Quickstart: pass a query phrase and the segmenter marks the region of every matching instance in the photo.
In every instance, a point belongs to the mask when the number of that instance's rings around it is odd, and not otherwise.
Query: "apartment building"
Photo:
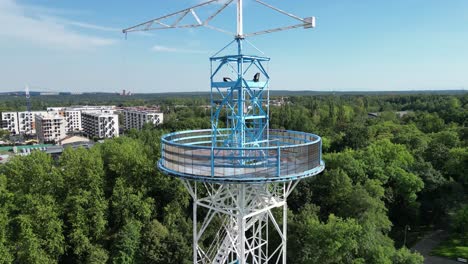
[[[18,113],[16,112],[2,112],[1,116],[2,118],[1,125],[2,123],[2,129],[10,132],[10,134],[14,135],[19,134],[18,115]]]
[[[30,135],[32,134],[36,134],[35,115],[42,115],[48,113],[44,111],[33,111],[29,112],[25,111],[23,112],[3,112],[1,116],[2,118],[2,129],[7,130],[13,135],[22,134]]]
[[[82,116],[81,118],[82,113],[95,112],[99,112],[113,114],[114,112],[115,106],[73,106],[69,107],[48,107],[46,111],[57,113],[65,118],[66,126],[66,133],[78,132],[83,130],[82,123]]]
[[[65,119],[66,124],[66,128],[65,128],[67,133],[74,132],[82,131],[82,127],[81,112],[80,110],[70,109],[66,109],[62,112]]]
[[[117,114],[101,112],[82,112],[81,115],[82,125],[83,131],[86,136],[90,138],[111,138],[119,136],[119,127],[118,116]]]
[[[42,115],[36,115],[35,118],[36,128],[38,140],[42,143],[47,142],[57,142],[66,137],[65,124],[65,119],[63,116],[56,114],[44,114]]]
[[[147,123],[149,123],[155,126],[159,125],[163,123],[163,113],[152,110],[130,109],[124,109],[122,112],[124,120],[124,126],[126,130],[128,130],[133,128],[140,129]]]
[[[23,112],[18,112],[18,121],[19,133],[29,135],[36,134],[35,116],[38,115],[44,115],[48,113],[45,111],[33,111],[29,112],[25,111]]]
[[[62,112],[66,110],[70,110],[85,111],[87,112],[92,111],[101,111],[111,113],[115,110],[116,107],[114,106],[71,106],[67,107],[49,107],[48,106],[47,111],[52,112]]]

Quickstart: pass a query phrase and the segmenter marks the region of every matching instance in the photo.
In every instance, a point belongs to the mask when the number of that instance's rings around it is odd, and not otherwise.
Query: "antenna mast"
[[[237,0],[237,33],[236,37],[239,38],[243,38],[243,0]]]

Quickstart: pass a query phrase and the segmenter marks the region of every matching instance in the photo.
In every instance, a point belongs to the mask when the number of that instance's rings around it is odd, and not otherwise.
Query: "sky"
[[[180,92],[191,91],[209,92],[210,57],[232,40],[234,36],[203,28],[161,30],[123,35],[121,29],[198,4],[201,0],[122,0],[106,1],[84,0],[0,0],[0,92],[23,90],[27,83],[31,90],[81,92],[117,92],[124,89],[136,93]],[[260,51],[251,48],[247,52],[270,57],[271,90],[362,91],[468,89],[468,0],[354,0],[263,0],[300,17],[316,16],[317,24],[315,29],[298,29],[248,38]],[[263,7],[252,0],[245,0],[245,33],[296,24],[296,21]],[[228,8],[210,23],[215,26],[234,32],[236,24],[235,6]],[[198,11],[202,18],[213,12],[220,5],[212,5]]]

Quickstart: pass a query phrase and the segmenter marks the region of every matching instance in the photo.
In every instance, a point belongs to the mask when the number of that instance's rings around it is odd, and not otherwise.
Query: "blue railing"
[[[315,134],[286,130],[269,130],[265,138],[252,146],[240,148],[225,146],[213,146],[212,142],[213,136],[211,130],[193,130],[168,134],[163,137],[161,142],[162,148],[162,156],[158,164],[159,168],[169,175],[201,180],[220,181],[256,181],[261,180],[276,181],[287,180],[294,177],[299,178],[315,175],[323,170],[323,163],[321,159],[321,138]],[[229,130],[220,130],[215,139],[218,144],[228,137]]]

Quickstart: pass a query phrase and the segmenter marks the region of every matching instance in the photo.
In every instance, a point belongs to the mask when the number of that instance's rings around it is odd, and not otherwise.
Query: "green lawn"
[[[453,236],[439,244],[437,247],[432,250],[431,254],[433,255],[445,257],[454,259],[459,258],[463,258],[468,259],[468,236],[453,235]]]

